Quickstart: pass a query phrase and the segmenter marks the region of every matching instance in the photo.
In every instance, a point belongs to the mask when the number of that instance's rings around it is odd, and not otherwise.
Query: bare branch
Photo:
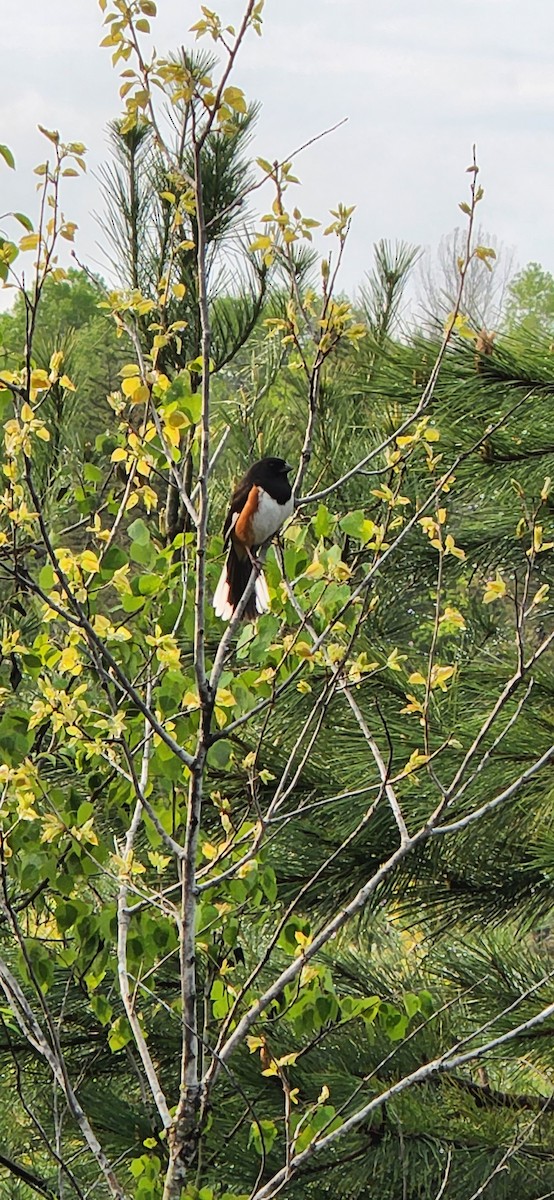
[[[44,1033],[17,981],[6,963],[0,959],[0,984],[12,1013],[24,1037],[48,1065],[54,1077],[64,1093],[71,1113],[78,1125],[90,1151],[101,1170],[111,1195],[117,1200],[126,1200],[125,1192],[114,1173],[113,1169],[102,1148],[79,1101],[69,1080],[66,1068],[58,1053]]]
[[[172,1122],[167,1102],[155,1067],[149,1051],[139,1017],[135,1010],[135,1004],[130,992],[127,962],[127,940],[131,916],[128,907],[128,887],[126,877],[123,873],[118,898],[118,935],[117,956],[119,987],[126,1015],[129,1022],[145,1074],[164,1128],[170,1129]],[[142,799],[148,783],[149,769],[152,741],[152,730],[150,724],[145,720],[144,741],[141,772],[138,789],[139,793],[132,819],[126,836],[123,854],[125,869],[130,871],[136,835],[140,825],[143,809]],[[151,686],[148,682],[146,696],[146,704],[150,708],[151,698]]]

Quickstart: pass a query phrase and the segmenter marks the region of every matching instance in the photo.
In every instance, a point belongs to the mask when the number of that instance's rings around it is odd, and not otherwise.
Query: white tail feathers
[[[216,616],[226,621],[230,620],[233,613],[233,609],[229,601],[229,585],[227,577],[227,567],[225,565],[222,571],[213,599],[213,605]]]
[[[233,616],[235,609],[230,600],[230,589],[226,564],[223,569],[213,598],[213,605],[216,616],[225,621],[230,621]],[[269,611],[270,603],[269,593],[264,574],[261,570],[256,579],[255,590],[256,611],[258,615]]]
[[[257,613],[262,614],[270,610],[270,598],[267,583],[263,571],[260,571],[256,581],[255,590]]]

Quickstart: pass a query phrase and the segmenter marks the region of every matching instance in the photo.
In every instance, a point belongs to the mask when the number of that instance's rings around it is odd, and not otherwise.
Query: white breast
[[[255,544],[260,545],[273,536],[280,528],[284,522],[292,513],[294,505],[292,496],[285,504],[280,504],[259,487],[258,508],[252,519],[252,530]]]

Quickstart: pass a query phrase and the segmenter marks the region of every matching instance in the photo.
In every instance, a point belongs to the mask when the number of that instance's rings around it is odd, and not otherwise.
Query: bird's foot
[[[249,547],[246,547],[246,551],[252,567],[256,572],[257,575],[261,575],[262,567],[259,561],[255,555],[254,555]]]

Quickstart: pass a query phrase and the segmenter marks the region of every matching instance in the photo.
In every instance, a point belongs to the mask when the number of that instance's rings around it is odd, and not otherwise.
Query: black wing
[[[223,529],[224,539],[226,541],[232,526],[232,519],[234,515],[240,513],[245,505],[253,485],[251,468],[238,483],[232,496],[231,501],[226,517]]]

